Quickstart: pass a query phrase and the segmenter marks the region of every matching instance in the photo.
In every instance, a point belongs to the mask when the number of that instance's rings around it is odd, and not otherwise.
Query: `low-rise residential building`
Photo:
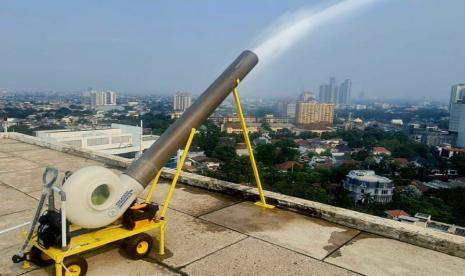
[[[319,103],[314,101],[312,102],[297,102],[296,109],[296,123],[300,125],[304,125],[318,123],[325,123],[329,125],[332,125],[334,118],[334,113],[335,105],[333,104]]]
[[[346,190],[350,191],[352,197],[355,202],[368,200],[380,203],[386,203],[391,202],[394,188],[392,181],[388,178],[376,175],[374,171],[370,170],[351,170],[343,182],[343,186]]]
[[[235,146],[236,154],[239,156],[248,156],[249,154],[247,146],[245,143],[239,143]]]
[[[460,179],[449,180],[447,181],[442,181],[438,179],[433,180],[428,182],[423,182],[423,186],[424,185],[431,189],[448,189],[457,188],[462,187],[460,188],[465,188],[465,182],[464,182]]]
[[[451,158],[453,155],[458,154],[465,154],[465,149],[463,148],[445,147],[440,147],[439,150],[439,155],[442,157]]]
[[[301,168],[303,165],[296,161],[286,161],[286,162],[278,164],[275,166],[282,172],[286,172],[295,170],[293,169],[295,168]]]
[[[437,126],[433,126],[423,125],[416,123],[410,123],[404,128],[404,132],[408,135],[411,140],[427,145],[432,146],[437,146],[450,145],[455,144],[456,139],[458,135],[450,131],[441,130]]]
[[[375,155],[383,155],[381,154],[387,155],[391,155],[391,152],[385,148],[383,147],[373,147],[372,152]]]
[[[242,133],[242,128],[240,123],[236,122],[233,122],[229,123],[225,123],[221,125],[221,131],[224,131],[229,134],[235,133],[236,134]],[[259,132],[261,128],[261,124],[259,123],[247,123],[247,128],[250,133]]]
[[[391,122],[391,124],[396,125],[402,126],[403,124],[403,120],[401,119],[392,119]]]
[[[336,164],[336,160],[331,156],[313,156],[309,163],[309,166],[316,167],[322,166],[326,167],[330,167],[335,165]]]
[[[402,216],[409,216],[411,215],[402,210],[387,210],[383,212],[385,213],[387,218],[392,219],[397,219]]]
[[[131,156],[148,148],[158,139],[158,136],[152,135],[142,135],[142,131],[141,127],[121,124],[112,124],[110,128],[73,131],[67,129],[63,129],[36,131],[36,136],[47,141],[57,142],[79,148],[90,149],[110,154],[117,155]]]

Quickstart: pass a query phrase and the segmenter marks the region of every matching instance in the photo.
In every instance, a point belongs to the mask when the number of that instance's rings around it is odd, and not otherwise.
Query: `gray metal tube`
[[[158,171],[173,155],[186,140],[192,128],[198,128],[224,100],[237,85],[237,79],[242,80],[253,68],[258,62],[258,58],[255,53],[246,50],[229,66],[183,114],[180,118],[176,120],[142,156],[131,164],[125,173],[127,175],[139,182],[142,186],[146,187],[154,177]]]

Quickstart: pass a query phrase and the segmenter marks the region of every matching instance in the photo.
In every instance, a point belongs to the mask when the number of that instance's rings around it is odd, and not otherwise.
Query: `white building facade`
[[[450,104],[449,109],[451,110],[453,104],[456,103],[463,101],[465,94],[465,83],[461,83],[463,84],[457,84],[452,86],[451,91]]]
[[[176,111],[185,111],[191,105],[192,97],[191,93],[185,92],[177,92],[175,96],[174,95],[173,109]]]
[[[159,136],[149,135],[142,135],[142,130],[139,126],[135,126],[119,124],[112,124],[110,128],[89,130],[72,131],[68,130],[52,130],[36,131],[35,135],[46,141],[56,142],[79,148],[90,149],[109,154],[118,155],[122,155],[132,153],[138,153],[150,147],[156,140]]]
[[[116,105],[116,93],[113,91],[107,90],[109,91],[100,91],[92,90],[90,96],[91,94],[91,106],[95,106]]]
[[[383,203],[391,202],[394,188],[392,181],[388,178],[376,175],[374,171],[368,170],[351,170],[343,182],[343,187],[350,192],[352,197],[356,202],[361,201],[369,200],[374,202]]]
[[[449,131],[457,134],[457,138],[455,144],[455,146],[465,148],[465,103],[460,102],[458,103],[451,103],[450,114],[449,127]]]

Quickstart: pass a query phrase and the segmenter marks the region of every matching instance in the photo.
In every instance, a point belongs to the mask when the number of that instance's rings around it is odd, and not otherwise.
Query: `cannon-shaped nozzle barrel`
[[[220,75],[190,107],[162,134],[152,146],[143,153],[141,157],[133,162],[126,171],[125,174],[131,177],[145,187],[149,184],[156,174],[175,153],[186,140],[192,128],[198,128],[224,100],[232,91],[237,85],[237,79],[242,80],[253,68],[258,62],[258,58],[255,53],[246,50]]]
[[[73,173],[66,181],[62,188],[67,194],[66,208],[69,221],[84,228],[97,228],[110,224],[120,217],[150,182],[162,167],[186,141],[192,128],[198,128],[223,101],[237,85],[237,80],[242,80],[258,62],[258,58],[252,51],[244,51],[183,114],[180,118],[176,120],[142,156],[131,164],[124,174],[118,176],[107,168],[96,166],[85,167]]]

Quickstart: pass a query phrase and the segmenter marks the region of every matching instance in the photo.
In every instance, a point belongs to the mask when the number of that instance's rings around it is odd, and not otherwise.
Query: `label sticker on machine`
[[[116,203],[115,206],[116,207],[120,209],[122,208],[122,207],[134,193],[133,189],[126,191]]]

